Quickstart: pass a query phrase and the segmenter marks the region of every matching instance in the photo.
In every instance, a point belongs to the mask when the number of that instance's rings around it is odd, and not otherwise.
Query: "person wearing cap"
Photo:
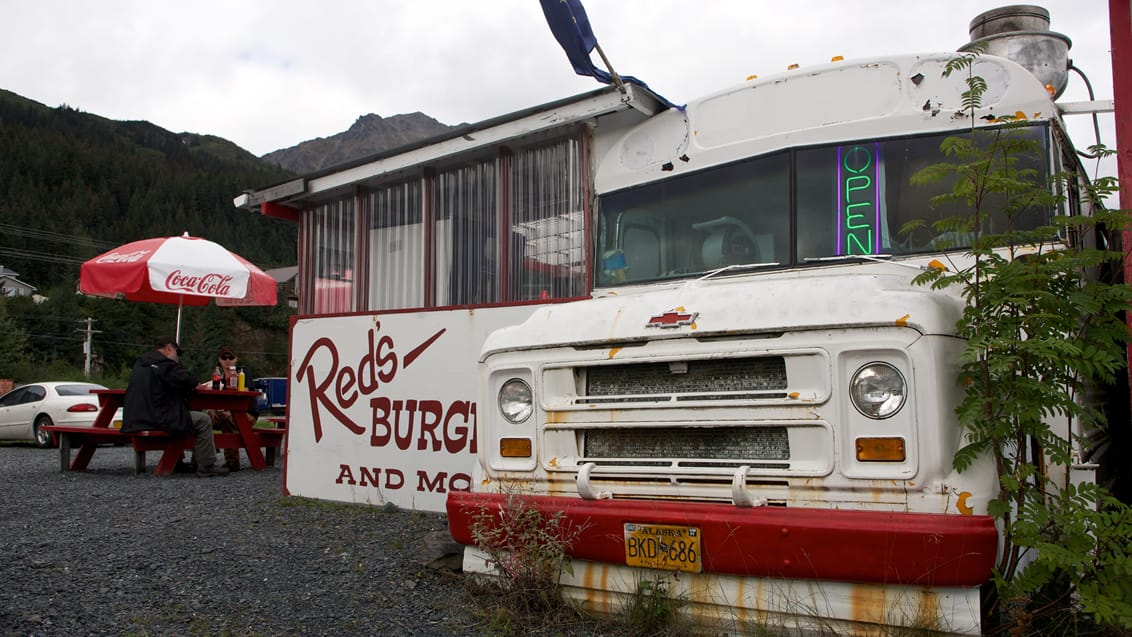
[[[134,362],[124,397],[122,431],[126,433],[150,430],[159,430],[178,435],[193,434],[195,441],[193,456],[198,476],[207,477],[228,475],[229,470],[218,463],[211,419],[202,412],[189,410],[188,398],[195,391],[197,384],[195,375],[178,361],[182,350],[174,338],[163,336],[156,339],[153,349],[144,353]]]
[[[238,384],[238,373],[240,369],[244,370],[246,379],[250,375],[245,368],[237,368],[238,357],[231,347],[224,345],[218,349],[216,365],[221,371],[223,386],[229,389],[236,388]],[[226,433],[235,433],[239,431],[229,410],[206,410],[205,413],[210,417],[213,428]],[[229,448],[224,450],[225,466],[231,471],[238,471],[240,467],[240,460],[239,449]],[[250,402],[248,413],[252,416],[253,420],[258,417],[258,408],[254,397]],[[211,381],[207,380],[199,386],[203,388],[210,386]]]
[[[238,371],[236,366],[237,356],[233,349],[226,345],[224,345],[219,348],[217,356],[217,365],[221,368],[224,382],[224,387],[231,389],[237,386],[238,379],[237,375]]]

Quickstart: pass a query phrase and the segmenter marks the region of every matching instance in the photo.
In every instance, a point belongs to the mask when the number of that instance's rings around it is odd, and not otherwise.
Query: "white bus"
[[[948,186],[911,186],[914,172],[942,160],[941,140],[970,130],[962,76],[943,77],[950,53],[841,61],[756,79],[672,109],[640,86],[612,87],[460,128],[450,134],[241,196],[238,204],[300,223],[300,315],[292,322],[285,491],[293,495],[448,512],[452,536],[466,545],[464,570],[490,574],[495,566],[472,542],[474,516],[519,496],[528,506],[560,514],[585,531],[572,546],[568,591],[592,607],[612,612],[648,573],[679,572],[668,585],[702,616],[859,630],[900,623],[967,635],[980,632],[980,587],[991,579],[999,537],[986,503],[998,493],[995,467],[987,461],[959,474],[951,465],[962,436],[957,420],[960,296],[911,282],[924,267],[962,255],[964,237],[898,231],[910,220],[932,221],[963,212],[932,203]],[[1003,115],[1025,114],[1024,134],[1042,150],[1028,165],[1040,176],[1081,169],[1048,83],[1009,59],[983,54],[972,69],[989,83],[974,125],[993,129]],[[1056,212],[1089,213],[1074,189],[1061,210],[1032,210],[1021,223],[1042,226]]]

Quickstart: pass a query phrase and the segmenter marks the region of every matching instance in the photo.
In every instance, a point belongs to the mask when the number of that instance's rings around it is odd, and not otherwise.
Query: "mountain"
[[[347,131],[329,137],[310,140],[289,148],[277,150],[262,156],[262,160],[298,174],[312,173],[320,170],[444,133],[452,128],[420,112],[384,117],[374,114],[360,116]]]

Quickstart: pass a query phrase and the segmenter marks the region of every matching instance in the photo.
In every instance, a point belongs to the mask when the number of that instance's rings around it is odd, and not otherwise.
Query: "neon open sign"
[[[837,254],[842,255],[880,253],[880,219],[881,209],[879,144],[869,145],[857,145],[838,148],[837,194],[838,206],[838,231]]]

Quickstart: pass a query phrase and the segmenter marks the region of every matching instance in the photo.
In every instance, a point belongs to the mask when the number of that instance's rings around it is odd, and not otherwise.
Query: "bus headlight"
[[[498,393],[498,404],[503,417],[509,422],[516,424],[526,421],[531,415],[533,411],[532,391],[529,385],[521,379],[514,378],[503,383]]]
[[[853,403],[857,410],[868,418],[881,419],[890,417],[897,413],[905,403],[907,394],[905,380],[898,370],[890,364],[879,362],[873,362],[862,367],[855,373],[850,382],[849,391]]]

